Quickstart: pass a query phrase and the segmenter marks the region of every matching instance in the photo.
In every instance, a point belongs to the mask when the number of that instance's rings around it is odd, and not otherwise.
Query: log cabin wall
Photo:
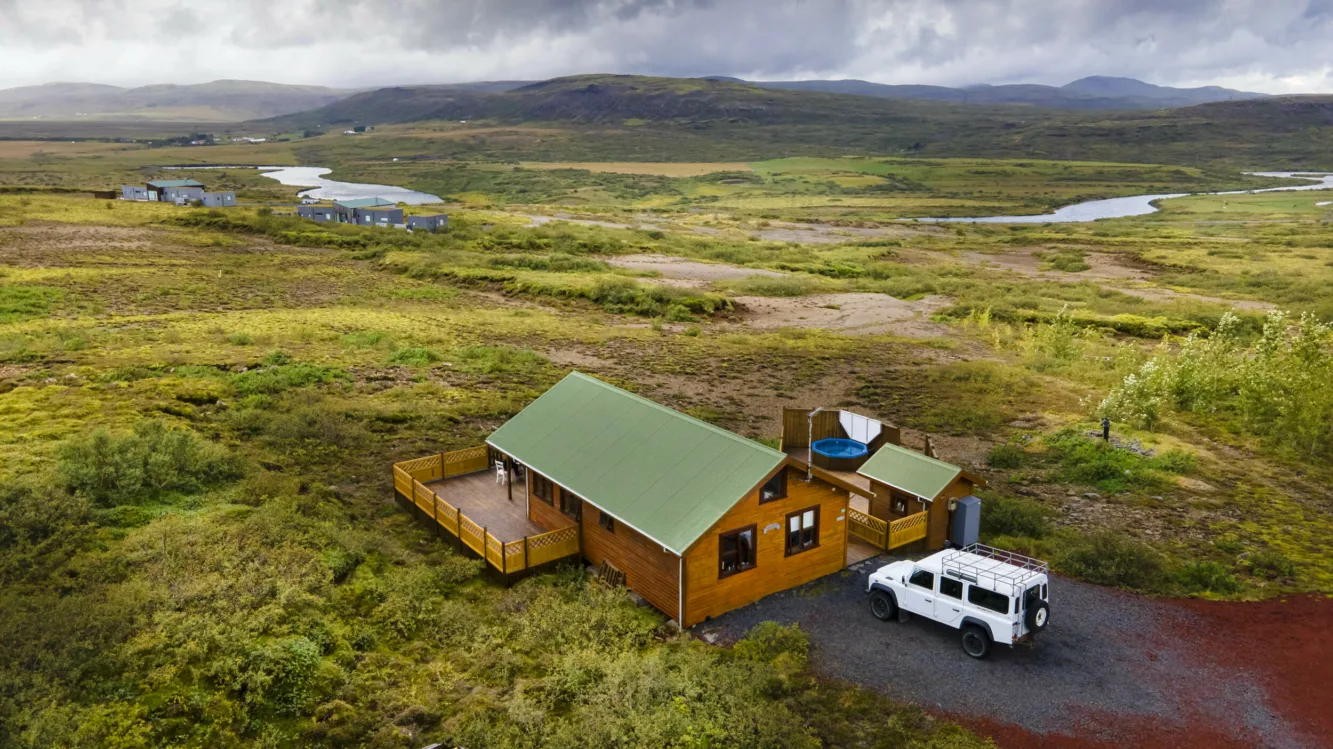
[[[547,530],[556,530],[574,525],[575,521],[560,511],[559,506],[559,497],[560,487],[551,482],[552,498],[551,504],[532,493],[533,477],[541,475],[529,469],[528,479],[525,483],[528,494],[528,518]]]
[[[683,625],[687,627],[757,600],[768,595],[844,569],[846,559],[848,494],[817,478],[805,483],[802,471],[789,470],[787,479],[788,497],[760,504],[758,489],[748,494],[686,551],[684,588],[685,608]],[[720,577],[719,534],[751,525],[757,526],[755,568]],[[818,547],[790,555],[786,554],[786,519],[788,514],[813,507],[819,507]]]
[[[608,562],[626,575],[625,584],[665,614],[679,621],[679,584],[680,558],[627,525],[613,520],[612,530],[608,531],[600,523],[600,510],[590,503],[585,502],[582,520],[582,554],[588,562],[598,565]]]

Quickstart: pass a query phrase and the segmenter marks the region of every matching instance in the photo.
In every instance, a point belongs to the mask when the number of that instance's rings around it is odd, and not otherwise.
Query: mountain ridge
[[[283,115],[325,106],[353,94],[357,90],[226,79],[200,84],[153,84],[135,88],[76,82],[58,82],[0,90],[0,120],[59,119],[96,119],[197,121],[204,122],[235,122]]]

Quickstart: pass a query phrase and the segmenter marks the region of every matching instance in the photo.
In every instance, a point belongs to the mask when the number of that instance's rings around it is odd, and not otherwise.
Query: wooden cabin
[[[929,551],[943,549],[949,532],[952,510],[950,501],[973,494],[977,486],[985,486],[984,481],[954,465],[895,444],[884,444],[856,472],[869,480],[871,493],[869,515],[891,522],[923,512],[927,512],[925,545]]]
[[[621,571],[628,587],[686,627],[785,589],[837,572],[846,566],[848,491],[820,478],[807,476],[806,469],[783,453],[575,371],[498,429],[486,443],[522,468],[527,517],[543,529],[578,528],[583,558]]]

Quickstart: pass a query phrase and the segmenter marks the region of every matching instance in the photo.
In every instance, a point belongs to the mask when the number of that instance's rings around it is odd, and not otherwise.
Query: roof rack
[[[1016,590],[1026,581],[1036,576],[1049,574],[1049,566],[1046,562],[1024,555],[976,543],[950,553],[941,559],[942,572],[947,575],[975,583],[986,579],[995,584],[1006,583]],[[989,564],[979,561],[974,557],[981,557],[996,564]]]

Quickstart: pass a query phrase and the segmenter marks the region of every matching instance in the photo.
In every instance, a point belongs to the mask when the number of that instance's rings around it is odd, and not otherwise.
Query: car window
[[[926,570],[916,569],[909,579],[910,583],[927,589],[932,591],[934,587],[934,574]]]
[[[975,605],[1003,614],[1009,614],[1009,598],[1002,594],[973,585],[968,587],[968,601]]]
[[[963,583],[955,579],[945,577],[941,577],[939,590],[940,594],[951,598],[958,599],[962,598]]]

